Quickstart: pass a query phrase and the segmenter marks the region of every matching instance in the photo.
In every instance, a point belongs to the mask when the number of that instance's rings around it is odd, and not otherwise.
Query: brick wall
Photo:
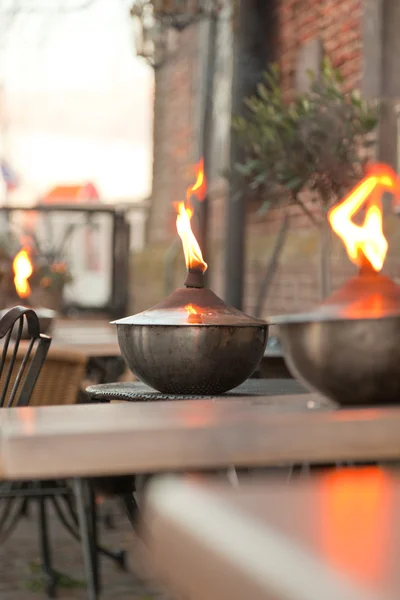
[[[279,61],[282,77],[282,87],[287,93],[294,92],[296,61],[300,49],[302,45],[318,37],[321,39],[325,51],[331,59],[334,66],[340,69],[345,79],[345,88],[359,87],[362,71],[362,22],[363,0],[279,0],[277,5],[278,37],[277,41]]]

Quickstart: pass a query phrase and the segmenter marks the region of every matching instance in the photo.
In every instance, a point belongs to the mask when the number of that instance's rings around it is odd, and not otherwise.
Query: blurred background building
[[[174,4],[172,0],[74,0],[57,3],[33,0],[29,3],[4,0],[0,10],[0,123],[1,127],[0,154],[18,177],[18,185],[9,187],[3,177],[3,199],[13,205],[34,204],[68,189],[69,201],[75,202],[81,191],[90,188],[90,201],[109,204],[140,203],[149,197],[149,211],[131,213],[133,261],[132,294],[135,311],[153,304],[172,286],[182,285],[183,256],[176,235],[174,202],[181,200],[194,175],[191,167],[206,151],[209,182],[208,248],[205,256],[209,263],[210,283],[216,292],[226,297],[227,232],[236,209],[232,199],[234,192],[229,186],[226,173],[234,171],[235,150],[231,134],[231,120],[243,104],[244,97],[253,93],[269,63],[278,62],[282,75],[282,87],[288,99],[307,84],[307,70],[319,71],[324,51],[343,75],[345,89],[358,88],[369,98],[381,100],[381,121],[377,139],[376,156],[397,168],[399,76],[397,66],[400,7],[396,0],[247,0],[240,2],[222,1],[215,22],[209,17],[169,23],[157,17]],[[272,286],[263,306],[265,314],[307,308],[318,300],[317,235],[297,208],[293,208],[289,235]],[[243,287],[243,309],[253,313],[261,281],[271,254],[282,217],[280,209],[270,210],[264,217],[258,214],[259,202],[254,198],[244,203],[245,253],[241,252],[240,231],[237,239],[238,255],[245,254],[244,282],[240,263],[229,276],[237,288]],[[156,18],[151,27],[139,22],[152,48],[144,58],[138,35],[135,7],[152,4]],[[397,223],[389,218],[387,226],[391,249],[385,265],[393,277],[397,275],[400,240]],[[351,267],[343,258],[343,251],[335,246],[332,258],[334,285],[339,285]],[[211,119],[205,116],[211,38],[214,56]],[[199,1],[188,0],[184,4],[190,11]],[[205,149],[205,127],[211,132]]]
[[[228,188],[225,173],[234,166],[230,163],[231,117],[245,96],[251,94],[270,62],[277,62],[282,72],[282,87],[288,99],[307,84],[307,70],[319,71],[324,51],[344,77],[344,89],[358,88],[369,99],[382,99],[381,120],[376,150],[378,158],[397,167],[398,128],[396,107],[400,93],[400,81],[396,68],[400,6],[395,0],[247,0],[241,3],[225,3],[217,22],[216,67],[213,95],[212,147],[210,153],[211,192],[209,226],[212,241],[208,260],[212,286],[217,293],[224,294],[224,281]],[[153,191],[148,229],[148,249],[138,259],[138,268],[145,264],[146,291],[138,308],[147,306],[162,295],[162,264],[166,250],[175,237],[173,200],[182,198],[190,176],[186,165],[197,160],[201,151],[203,107],[206,81],[205,72],[208,20],[204,19],[180,32],[168,31],[163,61],[155,70]],[[302,213],[293,207],[290,234],[264,308],[265,314],[309,308],[318,300],[317,236]],[[246,237],[244,307],[249,313],[253,312],[261,279],[269,259],[282,216],[280,209],[270,211],[264,218],[255,213],[260,205],[254,200],[246,203]],[[395,276],[398,271],[398,224],[389,220],[390,253],[386,268]],[[344,258],[340,246],[333,251],[333,285],[338,285],[347,277],[351,266]],[[240,47],[241,59],[237,61],[234,55],[235,44]],[[232,109],[232,78],[234,78],[233,97],[235,105]],[[178,274],[174,283],[181,284]]]

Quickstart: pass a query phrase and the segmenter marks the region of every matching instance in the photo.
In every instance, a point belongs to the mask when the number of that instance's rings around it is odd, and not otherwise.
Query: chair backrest
[[[29,402],[30,406],[42,406],[74,404],[77,402],[79,393],[85,376],[88,358],[84,353],[67,350],[53,346],[50,353],[49,353],[32,394]]]
[[[27,406],[31,397],[48,352],[51,342],[51,337],[40,333],[40,325],[39,320],[34,310],[20,306],[16,306],[3,314],[0,320],[0,342],[1,346],[0,369],[0,408],[14,406]],[[27,339],[22,341],[23,336]]]
[[[53,346],[47,356],[39,375],[29,400],[29,406],[48,406],[74,404],[79,401],[79,394],[84,386],[88,358],[85,354],[60,348]],[[17,372],[24,358],[25,349],[20,347],[17,354],[13,375],[12,375],[9,388],[12,387]],[[13,406],[16,406],[15,401]]]

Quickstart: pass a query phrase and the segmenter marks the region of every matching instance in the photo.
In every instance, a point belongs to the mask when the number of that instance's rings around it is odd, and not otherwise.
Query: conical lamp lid
[[[115,325],[148,325],[175,326],[179,325],[188,326],[192,325],[213,326],[254,326],[267,325],[264,321],[249,316],[227,304],[208,288],[182,288],[176,290],[169,296],[153,307],[143,312],[115,321]]]
[[[349,319],[368,318],[374,318],[388,316],[400,313],[400,286],[388,277],[379,273],[372,272],[368,274],[361,274],[350,279],[342,286],[321,303],[317,308],[318,312],[325,314]]]
[[[279,325],[279,324],[312,321],[371,319],[382,318],[400,315],[400,286],[388,277],[379,273],[372,272],[365,274],[360,274],[349,279],[344,284],[321,303],[312,312],[275,316],[268,319],[270,324]]]

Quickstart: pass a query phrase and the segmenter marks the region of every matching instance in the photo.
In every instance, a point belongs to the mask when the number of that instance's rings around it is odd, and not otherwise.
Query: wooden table
[[[49,353],[59,350],[66,352],[78,352],[83,354],[89,359],[87,367],[87,379],[99,383],[105,383],[118,380],[126,370],[126,366],[122,358],[117,338],[116,327],[105,320],[56,319],[53,330],[50,334],[53,338]],[[81,393],[79,402],[86,402],[86,396]]]
[[[400,596],[400,483],[398,477],[375,468],[334,471],[305,482],[280,483],[262,482],[242,484],[237,491],[225,484],[174,480],[156,481],[150,486],[145,511],[149,548],[154,561],[173,588],[191,600],[301,600],[398,600]]]
[[[62,348],[78,351],[80,351],[88,356],[101,358],[106,357],[120,357],[121,355],[117,339],[116,327],[105,320],[56,319],[54,328],[51,334],[53,339],[51,347]]]
[[[5,476],[12,479],[25,479],[127,474],[132,473],[154,473],[167,470],[223,469],[228,466],[247,467],[309,463],[333,463],[337,461],[400,460],[400,409],[321,410],[322,397],[315,395],[303,395],[264,398],[240,397],[236,400],[197,400],[185,402],[131,403],[4,409],[0,410],[0,455]],[[276,413],[276,404],[291,402],[291,412]]]

